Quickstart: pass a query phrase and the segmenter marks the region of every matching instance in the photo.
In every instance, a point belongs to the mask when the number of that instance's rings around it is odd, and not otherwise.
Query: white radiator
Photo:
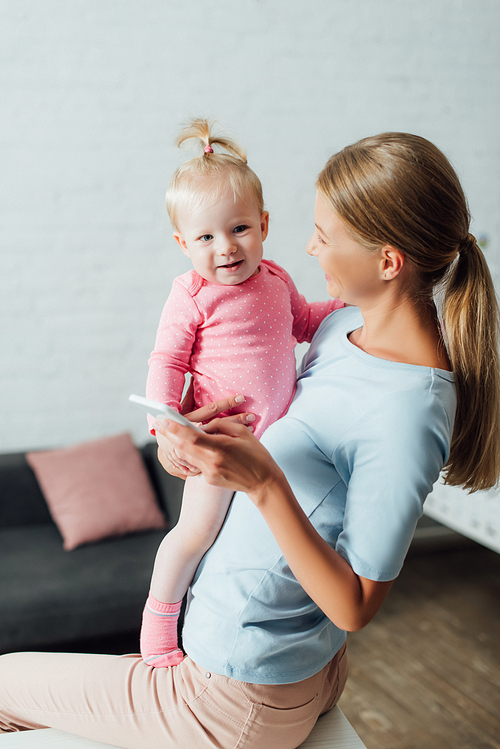
[[[440,479],[434,486],[424,505],[424,513],[435,520],[493,550],[500,553],[500,490],[496,489],[470,494],[458,487],[445,486]]]

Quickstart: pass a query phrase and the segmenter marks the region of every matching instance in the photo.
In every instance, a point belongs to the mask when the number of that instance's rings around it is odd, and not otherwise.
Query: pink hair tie
[[[209,145],[207,145],[204,149],[204,153],[214,153],[214,152],[211,146]]]

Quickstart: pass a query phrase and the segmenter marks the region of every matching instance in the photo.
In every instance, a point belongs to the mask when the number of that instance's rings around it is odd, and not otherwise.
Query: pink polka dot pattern
[[[285,413],[293,396],[296,378],[294,348],[297,342],[310,341],[324,317],[334,310],[344,306],[340,299],[308,304],[303,296],[299,294],[291,278],[280,266],[269,260],[262,260],[258,275],[236,286],[225,286],[207,282],[193,270],[175,279],[161,317],[154,350],[150,356],[146,397],[166,403],[179,410],[185,372],[193,374],[195,400],[198,406],[231,394],[243,394],[247,398],[240,410],[255,413],[254,432],[258,437],[273,422]]]

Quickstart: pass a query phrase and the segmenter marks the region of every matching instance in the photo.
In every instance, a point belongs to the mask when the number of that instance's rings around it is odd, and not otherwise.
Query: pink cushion
[[[80,545],[108,537],[149,529],[166,527],[165,519],[158,505],[143,461],[129,434],[125,433],[57,450],[28,453],[26,457],[36,476],[53,518],[63,537],[64,549],[71,550]]]

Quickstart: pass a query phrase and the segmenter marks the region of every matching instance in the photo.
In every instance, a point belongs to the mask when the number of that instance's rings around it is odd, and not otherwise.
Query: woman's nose
[[[306,246],[306,253],[312,256],[317,256],[317,252],[314,245],[314,235],[313,235]]]

